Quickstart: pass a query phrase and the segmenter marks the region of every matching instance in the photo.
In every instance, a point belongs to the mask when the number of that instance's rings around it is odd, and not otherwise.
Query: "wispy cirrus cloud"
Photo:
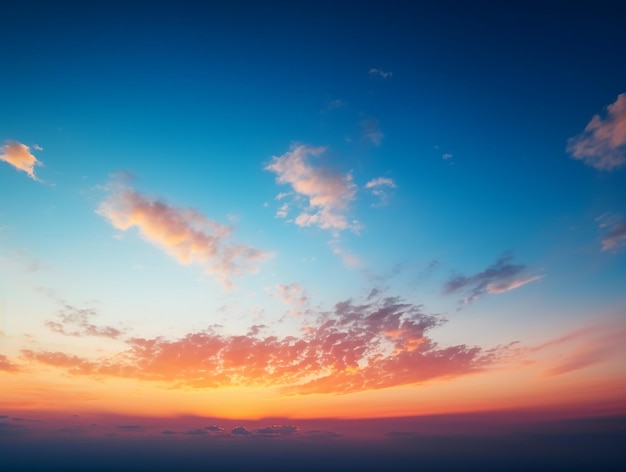
[[[369,141],[377,147],[381,145],[384,134],[380,129],[378,121],[374,119],[367,119],[363,121],[362,120],[361,125],[363,137]]]
[[[0,160],[8,163],[18,170],[22,171],[29,175],[29,177],[36,181],[41,182],[35,174],[35,167],[43,164],[30,152],[30,147],[21,143],[14,141],[10,141],[0,148]],[[34,149],[38,149],[37,145]]]
[[[183,388],[214,388],[222,386],[280,386],[288,393],[347,393],[429,381],[436,379],[460,376],[483,370],[498,361],[501,352],[463,345],[440,347],[427,335],[428,331],[444,323],[444,318],[423,313],[420,307],[395,297],[386,297],[359,303],[348,300],[336,303],[331,311],[312,314],[303,325],[301,337],[264,335],[258,330],[250,330],[247,335],[223,335],[211,329],[188,334],[180,339],[150,338],[132,338],[125,341],[127,348],[119,353],[98,359],[89,359],[62,352],[23,350],[22,355],[25,360],[65,369],[69,374],[96,377],[117,377],[156,381]]]
[[[616,250],[626,246],[626,222],[621,214],[605,214],[598,218],[599,226],[604,230],[604,234],[601,239],[602,247],[602,251]]]
[[[582,133],[569,139],[566,150],[573,158],[582,160],[587,164],[599,170],[610,171],[626,164],[626,94],[622,93],[617,97],[616,101],[607,107],[607,115],[604,119],[595,114]]]
[[[149,198],[127,187],[117,187],[113,193],[100,204],[97,213],[104,217],[117,229],[124,231],[136,226],[143,238],[164,250],[182,264],[198,264],[210,275],[223,285],[229,287],[233,286],[231,279],[247,273],[255,273],[258,269],[258,264],[265,260],[271,255],[267,252],[244,244],[235,244],[230,241],[232,228],[210,219],[193,209],[171,206],[159,200]]]
[[[62,307],[58,314],[57,321],[51,320],[46,320],[45,325],[51,330],[62,335],[75,337],[88,336],[105,337],[113,339],[118,339],[125,331],[109,326],[97,326],[90,321],[97,316],[96,310],[89,308],[82,309],[74,307],[64,302]]]
[[[393,73],[389,71],[385,71],[381,69],[374,68],[370,68],[369,72],[368,72],[370,76],[380,77],[384,79],[385,79],[389,78],[393,76]]]
[[[374,196],[378,197],[379,201],[373,206],[382,206],[387,205],[391,196],[390,190],[397,188],[397,186],[393,180],[389,178],[385,177],[379,177],[366,182],[365,188],[369,190]]]
[[[294,145],[283,155],[273,157],[271,163],[264,168],[278,175],[275,180],[280,184],[287,184],[291,186],[297,198],[301,198],[305,200],[302,210],[294,219],[295,224],[302,227],[315,226],[335,232],[348,229],[358,230],[359,226],[357,221],[348,221],[346,214],[350,204],[355,198],[357,188],[350,173],[343,175],[324,167],[317,167],[311,164],[310,159],[325,152],[325,147],[315,147],[304,145]],[[284,202],[276,216],[285,218],[291,205]]]
[[[528,266],[520,264],[512,264],[512,255],[508,254],[499,259],[485,270],[470,276],[459,275],[452,278],[445,283],[444,288],[444,294],[450,294],[462,292],[466,296],[460,301],[467,304],[477,299],[484,294],[498,294],[513,290],[535,281],[542,279],[544,276],[531,276],[525,275]]]

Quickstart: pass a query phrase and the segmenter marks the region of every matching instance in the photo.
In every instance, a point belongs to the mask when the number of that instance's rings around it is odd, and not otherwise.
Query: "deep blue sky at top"
[[[469,240],[483,240],[491,249],[476,264],[484,266],[502,251],[521,248],[517,237],[533,245],[521,228],[532,226],[536,244],[545,240],[535,229],[547,227],[556,215],[593,218],[604,212],[624,212],[623,175],[598,173],[565,155],[566,139],[582,131],[589,119],[626,89],[626,68],[623,58],[626,30],[617,2],[596,2],[581,6],[573,2],[372,2],[368,1],[304,2],[180,2],[20,2],[3,7],[0,50],[3,66],[0,91],[2,138],[41,144],[56,155],[41,175],[55,183],[87,175],[91,183],[105,183],[110,172],[125,170],[137,173],[151,194],[166,194],[182,205],[197,205],[192,196],[208,187],[226,203],[218,220],[252,203],[271,199],[276,192],[273,176],[261,170],[272,155],[281,155],[293,141],[330,147],[325,164],[345,172],[352,169],[360,185],[379,174],[393,177],[400,190],[397,205],[384,214],[398,225],[399,245],[430,244],[444,232],[463,232]],[[375,119],[386,136],[380,149],[359,142],[359,123]],[[419,213],[429,235],[401,221]],[[388,82],[367,75],[371,67],[394,72]],[[332,100],[341,100],[346,106],[331,113],[326,110]],[[443,152],[456,156],[452,166],[439,159]],[[472,247],[450,247],[450,259]],[[247,215],[251,227],[256,215]]]

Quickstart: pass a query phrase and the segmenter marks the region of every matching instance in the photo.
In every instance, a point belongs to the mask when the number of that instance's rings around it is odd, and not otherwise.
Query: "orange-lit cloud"
[[[9,372],[17,372],[20,370],[17,364],[14,363],[9,360],[7,356],[0,354],[0,371]]]
[[[70,374],[94,377],[117,377],[156,381],[179,387],[206,388],[229,386],[280,386],[290,393],[347,393],[417,383],[439,378],[456,377],[481,370],[497,361],[501,353],[497,349],[488,351],[464,345],[441,348],[426,335],[427,331],[443,323],[442,318],[423,314],[419,307],[394,298],[384,298],[371,303],[355,304],[349,300],[337,303],[331,312],[318,313],[310,324],[304,327],[302,337],[261,335],[259,330],[252,330],[246,335],[223,335],[211,329],[188,334],[182,338],[173,340],[162,338],[132,338],[125,341],[127,349],[117,354],[97,359],[89,359],[61,352],[22,350],[23,359],[64,369]]]
[[[298,226],[318,226],[323,229],[329,229],[334,231],[359,228],[356,222],[349,222],[345,214],[351,201],[354,200],[357,188],[353,181],[352,174],[340,175],[326,168],[312,166],[309,162],[310,156],[318,156],[324,152],[325,148],[302,145],[292,146],[290,150],[281,156],[273,156],[271,163],[264,169],[274,172],[278,183],[291,185],[297,196],[307,199],[304,209],[294,220]],[[279,216],[286,217],[288,205],[282,205]]]
[[[603,120],[599,115],[595,115],[587,125],[582,133],[568,140],[567,150],[573,158],[582,160],[587,164],[597,169],[609,171],[622,166],[626,163],[626,94],[622,93],[617,97],[616,101],[607,107],[607,117]]]
[[[144,238],[176,258],[179,263],[184,264],[196,263],[203,267],[205,272],[213,276],[225,286],[232,286],[231,278],[258,271],[258,264],[269,257],[268,252],[244,244],[234,244],[230,242],[231,228],[208,218],[193,209],[174,207],[160,201],[150,199],[129,188],[123,188],[108,197],[100,206],[96,212],[108,219],[115,228],[125,231],[132,227],[137,227]]]
[[[10,141],[0,148],[0,160],[5,161],[17,169],[26,173],[35,181],[40,181],[35,174],[35,166],[42,165],[40,161],[32,154],[31,155],[29,146],[14,141]]]

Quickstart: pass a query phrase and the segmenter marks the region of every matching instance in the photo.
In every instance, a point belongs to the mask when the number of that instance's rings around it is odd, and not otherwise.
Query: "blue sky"
[[[54,352],[89,359],[117,359],[139,338],[175,341],[211,329],[256,340],[254,325],[287,343],[316,331],[330,366],[337,346],[323,336],[324,321],[335,316],[356,332],[367,324],[363,310],[402,310],[402,321],[430,315],[446,319],[415,338],[412,323],[367,333],[383,358],[427,346],[441,355],[447,346],[477,347],[485,356],[473,360],[496,365],[489,350],[519,342],[521,346],[497,352],[509,369],[524,369],[529,356],[541,372],[575,372],[570,380],[588,386],[587,402],[613,399],[625,373],[618,363],[623,350],[608,334],[625,329],[626,235],[626,67],[621,57],[624,31],[621,18],[606,5],[464,3],[348,2],[236,2],[199,7],[187,2],[129,2],[76,6],[30,2],[5,7],[0,55],[4,65],[1,81],[0,250],[1,353],[7,374],[60,369],[73,379],[77,371],[64,370]],[[406,379],[396,371],[388,386],[412,388],[456,374],[445,370],[427,379]],[[606,392],[593,398],[592,379],[605,373]],[[268,384],[291,388],[310,379],[285,377]],[[560,383],[537,375],[532,384],[543,382],[551,399]],[[364,369],[368,361],[364,356],[345,369]],[[416,412],[414,403],[398,403],[403,414]],[[562,351],[543,354],[547,345],[563,345]],[[108,337],[106,327],[120,331]]]

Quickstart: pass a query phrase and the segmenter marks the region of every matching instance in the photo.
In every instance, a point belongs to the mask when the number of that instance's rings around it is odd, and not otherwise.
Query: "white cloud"
[[[362,132],[364,137],[378,147],[381,143],[384,135],[380,129],[377,120],[369,119],[362,122]]]
[[[381,69],[373,68],[372,67],[369,71],[369,75],[372,76],[378,76],[383,78],[384,79],[392,77],[393,73],[389,71],[385,71]]]
[[[393,180],[389,178],[383,177],[379,177],[374,179],[373,179],[366,183],[365,188],[370,190],[373,195],[379,198],[379,202],[373,206],[383,206],[387,204],[391,196],[391,195],[388,189],[393,189],[398,187]]]

